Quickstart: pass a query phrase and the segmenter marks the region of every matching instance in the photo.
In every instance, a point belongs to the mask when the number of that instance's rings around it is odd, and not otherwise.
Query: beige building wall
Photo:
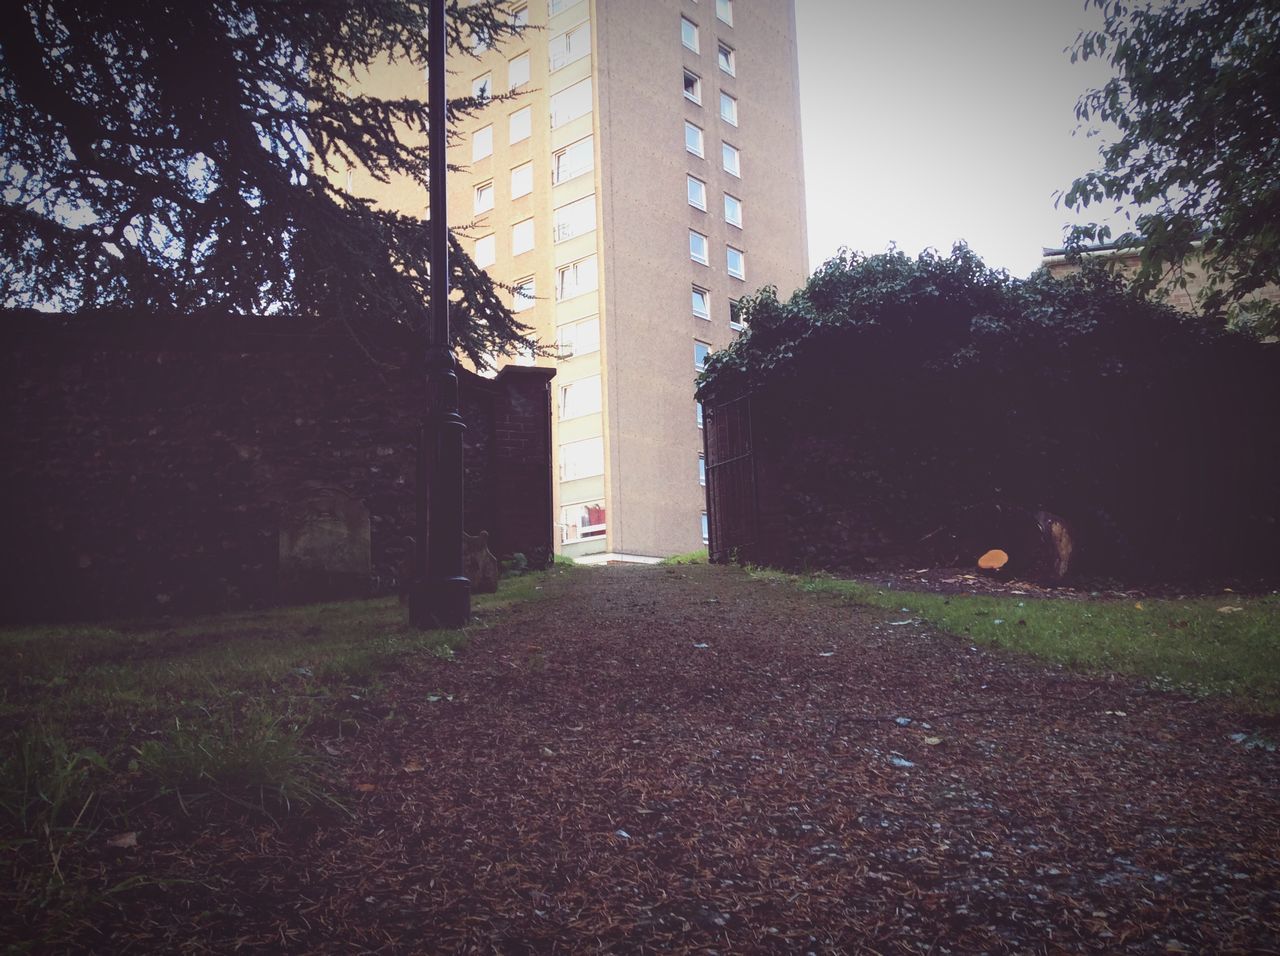
[[[449,215],[465,246],[498,281],[510,286],[532,279],[534,295],[517,314],[546,344],[563,343],[562,357],[536,360],[557,367],[553,429],[558,550],[575,557],[656,558],[701,548],[705,490],[698,479],[702,438],[694,397],[696,342],[723,349],[738,332],[730,324],[730,301],[770,283],[785,297],[806,279],[807,265],[793,0],[530,0],[522,9],[530,27],[521,38],[450,60],[449,97],[470,95],[484,84],[494,100],[461,123],[450,151]],[[352,172],[353,190],[405,211],[425,211],[427,197],[410,183],[376,184],[358,170]],[[361,82],[381,93],[421,90],[421,71],[388,65]],[[702,129],[702,157],[686,149],[685,122]],[[689,204],[688,176],[705,184],[705,211]],[[706,237],[706,265],[690,256],[690,229]],[[723,143],[736,148],[741,163],[737,175],[724,169]],[[730,246],[743,255],[743,278],[730,276],[727,259]],[[741,226],[726,221],[725,193],[740,202]],[[694,315],[693,287],[707,294],[709,317]],[[685,71],[698,79],[700,104],[685,96]],[[736,101],[736,123],[721,116],[721,93]],[[697,51],[685,47],[685,21],[697,29]],[[492,208],[477,207],[477,190],[492,187]]]

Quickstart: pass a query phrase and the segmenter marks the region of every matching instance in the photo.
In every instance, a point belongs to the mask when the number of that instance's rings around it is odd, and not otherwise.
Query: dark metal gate
[[[704,450],[707,480],[706,485],[709,557],[712,562],[721,563],[749,557],[750,548],[756,541],[758,521],[758,504],[754,461],[750,398],[746,396],[721,404],[704,406]]]

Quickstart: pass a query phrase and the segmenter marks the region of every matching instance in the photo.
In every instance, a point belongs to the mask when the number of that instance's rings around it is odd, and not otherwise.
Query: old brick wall
[[[405,367],[403,343],[361,348],[342,330],[296,319],[88,316],[69,319],[10,312],[0,333],[4,406],[0,417],[3,615],[7,619],[47,619],[259,606],[290,599],[394,592],[408,573],[413,533],[415,444],[425,393],[422,378]],[[488,530],[496,553],[521,551],[532,558],[549,551],[551,539],[550,448],[528,438],[549,429],[549,369],[510,369],[492,381],[462,372],[462,409],[466,423],[466,525],[469,532]],[[522,478],[517,488],[501,472],[509,466]]]

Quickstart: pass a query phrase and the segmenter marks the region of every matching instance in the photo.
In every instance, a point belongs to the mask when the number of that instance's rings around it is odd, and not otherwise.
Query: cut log
[[[978,560],[978,568],[985,570],[1000,570],[1009,562],[1009,556],[1005,551],[998,549],[992,549],[984,553]]]

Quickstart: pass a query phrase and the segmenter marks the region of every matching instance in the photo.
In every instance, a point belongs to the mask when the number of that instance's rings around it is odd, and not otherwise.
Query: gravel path
[[[1280,952],[1280,754],[1231,742],[1227,735],[1250,728],[1240,715],[1121,679],[1091,678],[993,651],[838,600],[752,579],[737,569],[690,567],[580,569],[547,581],[545,599],[516,607],[479,628],[454,662],[422,661],[391,682],[387,719],[339,745],[358,818],[285,833],[263,828],[256,848],[167,893],[174,917],[144,932],[178,935],[193,907],[206,909],[199,946],[342,952],[1081,952]]]

